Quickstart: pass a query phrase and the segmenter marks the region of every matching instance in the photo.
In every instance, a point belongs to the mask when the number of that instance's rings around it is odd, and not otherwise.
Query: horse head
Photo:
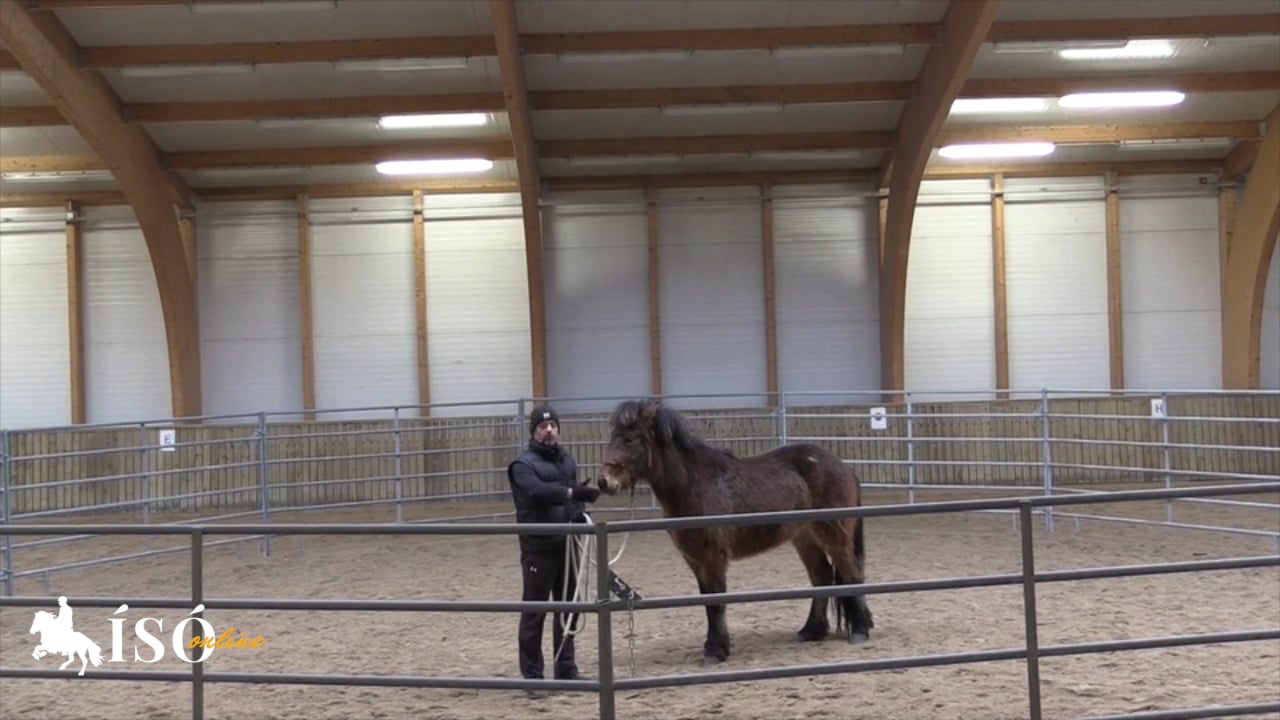
[[[687,456],[696,446],[696,439],[679,413],[655,399],[624,401],[618,404],[610,416],[611,436],[604,453],[600,486],[608,495],[628,491],[634,492],[636,484],[642,480],[651,480],[655,467],[667,459],[667,454],[674,451]]]
[[[55,618],[49,611],[39,610],[34,615],[33,622],[29,630],[29,634],[35,634],[39,632],[43,632],[51,623]]]

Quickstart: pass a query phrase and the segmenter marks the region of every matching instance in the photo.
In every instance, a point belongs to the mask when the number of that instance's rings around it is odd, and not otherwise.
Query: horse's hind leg
[[[792,541],[806,569],[812,585],[816,587],[831,585],[833,581],[833,568],[820,544],[809,533],[801,533]],[[825,639],[829,633],[830,627],[827,615],[828,597],[812,598],[810,611],[806,623],[797,633],[803,641],[817,641]]]
[[[836,584],[863,584],[865,580],[861,560],[856,558],[855,542],[860,541],[860,534],[847,523],[841,528],[852,532],[840,532],[838,542],[829,542],[827,549],[831,555],[836,577]],[[838,597],[841,613],[847,622],[846,630],[848,641],[852,644],[859,644],[869,639],[870,631],[874,624],[864,594]],[[854,521],[861,525],[861,518]]]

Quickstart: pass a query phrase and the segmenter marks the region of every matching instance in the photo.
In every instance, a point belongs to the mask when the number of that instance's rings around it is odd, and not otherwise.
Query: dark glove
[[[588,503],[593,503],[599,498],[601,491],[588,483],[583,483],[574,487],[572,491],[572,499]]]

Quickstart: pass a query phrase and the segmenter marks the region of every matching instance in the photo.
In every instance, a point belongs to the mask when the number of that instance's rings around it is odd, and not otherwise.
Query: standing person
[[[599,498],[600,490],[588,483],[577,482],[577,463],[574,457],[560,445],[559,416],[552,407],[544,404],[534,408],[529,419],[530,439],[526,448],[508,467],[508,477],[513,494],[517,522],[548,523],[572,523],[582,516],[585,503],[593,503]],[[565,587],[573,588],[576,584],[573,567],[566,559],[567,535],[521,535],[519,540],[523,587],[522,599],[526,601],[565,600]],[[543,612],[521,613],[518,636],[519,669],[524,679],[542,679],[544,675],[542,640],[545,616]],[[568,613],[555,613],[553,630],[554,673],[555,679],[581,679],[576,663],[573,635],[565,636]]]

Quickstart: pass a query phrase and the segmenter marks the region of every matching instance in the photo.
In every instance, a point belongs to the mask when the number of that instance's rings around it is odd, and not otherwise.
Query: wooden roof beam
[[[911,233],[919,189],[931,153],[954,100],[959,94],[970,68],[990,30],[999,5],[999,0],[951,0],[943,21],[940,42],[929,51],[918,76],[916,97],[905,109],[900,119],[890,157],[893,164],[888,183],[887,217],[881,255],[880,274],[881,385],[883,390],[899,390],[905,387],[905,294]]]
[[[741,186],[758,186],[766,182],[776,185],[842,183],[872,184],[876,174],[874,169],[801,170],[799,171],[679,173],[542,177],[547,192],[584,190],[640,189],[650,185],[659,188]],[[300,186],[233,186],[193,189],[202,202],[261,200],[292,200],[301,193],[317,198],[407,196],[416,190],[431,194],[456,193],[518,192],[518,184],[510,181],[466,180],[434,180],[423,182],[407,181],[355,184],[327,184]],[[1023,163],[934,167],[926,169],[924,179],[983,178],[998,174],[1011,177],[1103,176],[1110,172],[1120,175],[1152,175],[1214,172],[1222,163],[1218,160],[1154,160],[1116,163],[1098,162],[1066,163]],[[34,193],[0,193],[0,207],[61,207],[71,201],[83,206],[128,204],[122,193],[109,192]]]
[[[1221,296],[1222,306],[1222,337],[1223,387],[1230,389],[1259,388],[1263,307],[1267,279],[1280,232],[1280,104],[1270,112],[1266,122],[1266,132],[1257,149],[1256,160],[1237,211],[1226,249]]]
[[[864,81],[843,83],[528,91],[528,102],[532,111],[633,109],[678,105],[751,103],[808,104],[874,102],[905,102],[912,97],[911,81]],[[269,100],[130,104],[124,107],[129,120],[144,123],[239,121],[287,118],[326,119],[424,113],[504,111],[505,105],[502,93],[478,92],[470,93]],[[1196,73],[1155,73],[1127,76],[1077,76],[1058,78],[969,79],[964,85],[959,97],[984,98],[1035,96],[1058,96],[1079,91],[1113,91],[1157,88],[1196,93],[1280,90],[1280,72],[1262,71]],[[0,106],[0,127],[58,126],[67,124],[54,106]]]
[[[490,0],[490,13],[502,82],[504,102],[508,118],[519,183],[524,233],[530,320],[532,394],[536,397],[547,397],[547,368],[541,203],[539,197],[541,181],[521,49],[521,42],[514,0]]]
[[[719,50],[764,50],[786,46],[881,44],[933,44],[942,26],[934,23],[904,23],[900,24],[815,26],[780,28],[720,28],[716,29],[532,34],[522,36],[524,55],[553,55],[569,53],[636,52],[660,50],[714,51]],[[227,43],[184,45],[127,46],[84,48],[83,62],[89,67],[97,68],[139,65],[230,63],[261,64],[375,59],[476,57],[497,55],[491,36],[433,36],[428,37],[265,43]],[[1280,15],[1221,15],[1162,18],[1101,18],[1081,20],[1011,21],[992,24],[986,41],[1057,41],[1138,38],[1197,38],[1280,34]],[[112,4],[110,0],[87,0],[60,7]],[[17,66],[12,59],[0,51],[0,68]],[[115,0],[122,6],[135,4],[129,0]]]
[[[690,155],[767,151],[848,149],[883,150],[894,147],[894,134],[887,131],[858,131],[837,133],[760,134],[547,140],[539,142],[540,158],[564,159],[583,156]],[[345,146],[177,152],[162,158],[170,170],[265,167],[303,167],[372,164],[382,160],[410,157],[444,158],[476,155],[493,159],[510,159],[516,155],[510,140],[442,140],[429,142],[360,146]],[[1227,137],[1249,141],[1259,138],[1259,124],[1252,121],[1217,121],[1205,122],[1090,126],[1086,125],[1012,127],[976,125],[949,128],[936,132],[930,146],[956,142],[998,142],[1034,140],[1070,145],[1107,144],[1127,140],[1192,139]],[[74,172],[109,168],[107,163],[94,156],[0,156],[0,172]]]
[[[135,212],[151,258],[159,292],[169,352],[172,406],[175,418],[201,414],[201,391],[197,299],[173,199],[183,199],[186,187],[177,185],[166,171],[160,153],[140,126],[128,123],[121,118],[121,102],[107,82],[97,72],[82,70],[78,62],[79,46],[53,13],[31,10],[23,0],[0,0],[0,39],[114,175],[121,190]]]
[[[1239,141],[1222,161],[1223,180],[1236,180],[1248,174],[1254,165],[1260,146],[1260,141],[1247,139]]]

